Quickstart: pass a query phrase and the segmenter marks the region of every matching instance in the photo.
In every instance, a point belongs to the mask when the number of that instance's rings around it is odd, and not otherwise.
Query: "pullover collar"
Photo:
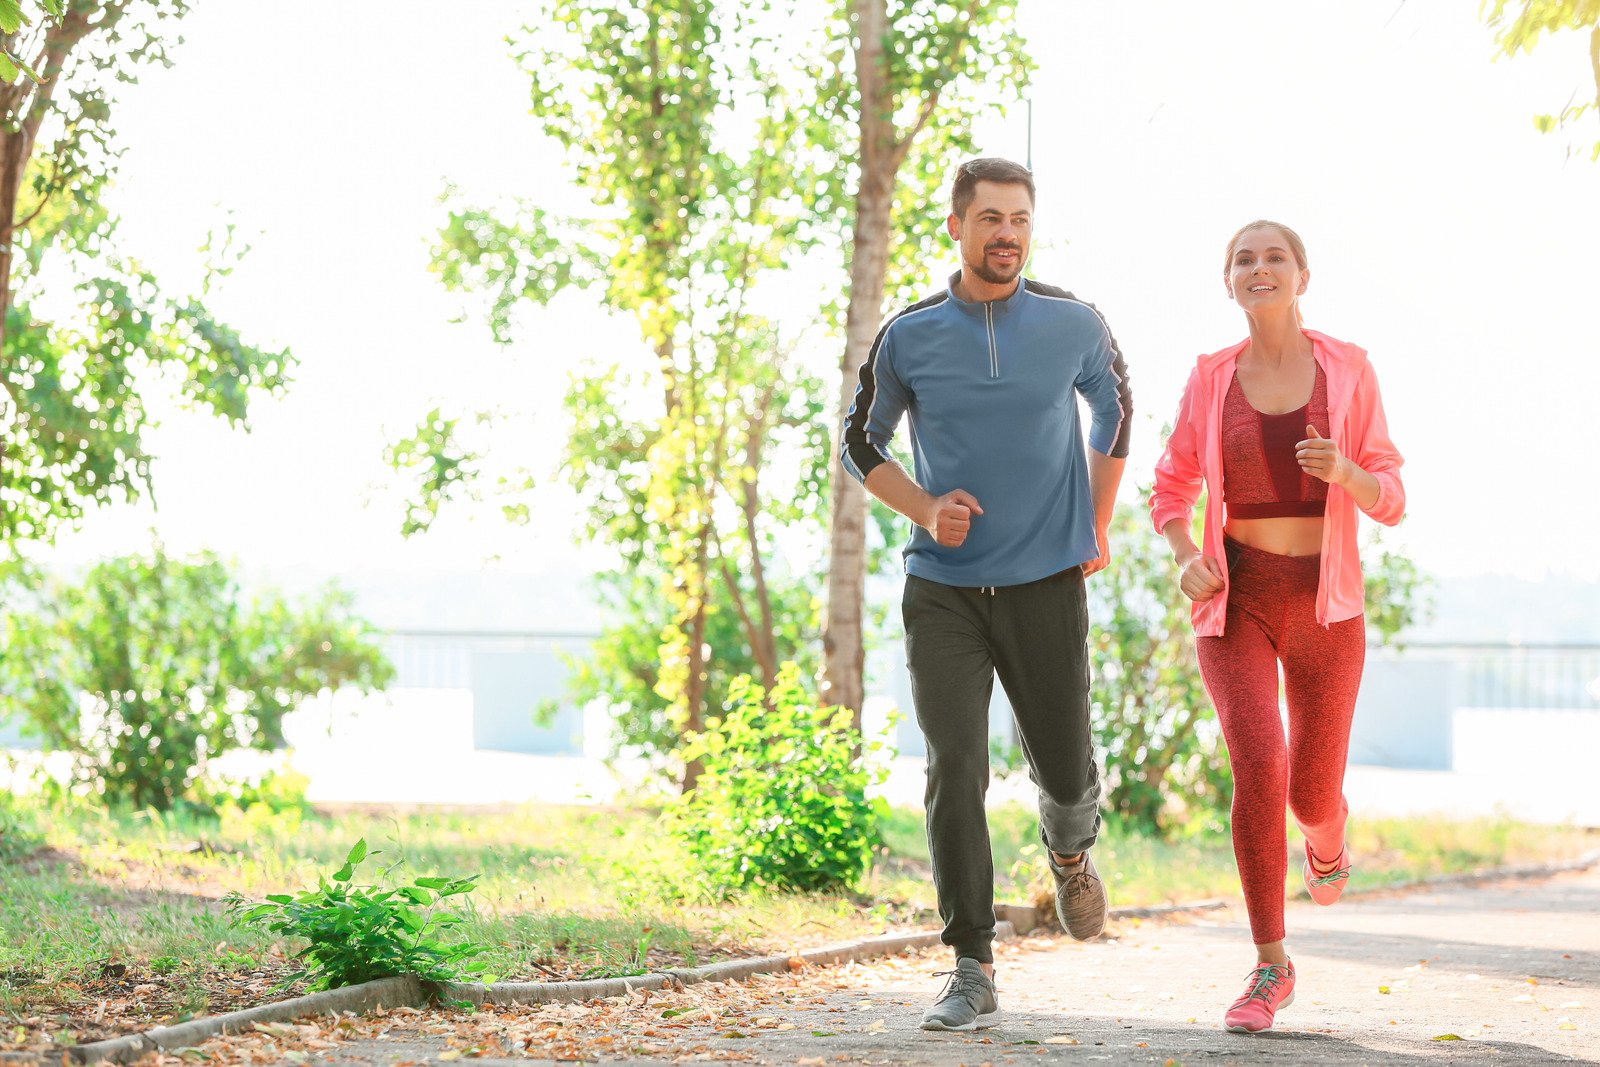
[[[989,302],[966,301],[957,294],[956,287],[963,273],[958,269],[948,280],[948,290],[951,302],[964,313],[982,319],[986,313],[986,309],[995,316],[1002,316],[1017,308],[1025,297],[1027,286],[1025,277],[1019,275],[1013,291],[1009,296]]]

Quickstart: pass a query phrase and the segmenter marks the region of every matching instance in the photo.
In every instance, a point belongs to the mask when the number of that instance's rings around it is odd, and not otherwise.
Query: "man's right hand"
[[[928,520],[921,524],[931,533],[938,544],[949,547],[958,547],[965,541],[971,526],[971,516],[984,514],[976,498],[964,490],[956,489],[933,500],[928,512]]]

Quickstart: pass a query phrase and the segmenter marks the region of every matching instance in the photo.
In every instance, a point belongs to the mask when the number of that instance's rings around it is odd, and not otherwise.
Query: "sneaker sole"
[[[982,1028],[988,1028],[999,1024],[1000,1013],[997,1009],[995,1012],[979,1015],[971,1023],[958,1025],[949,1025],[936,1021],[924,1021],[920,1028],[926,1031],[961,1032],[968,1032]]]
[[[1275,1022],[1276,1012],[1288,1007],[1293,1003],[1294,994],[1291,990],[1290,995],[1275,1009],[1273,1020],[1263,1027],[1254,1030],[1242,1025],[1231,1025],[1225,1027],[1226,1031],[1232,1033],[1252,1034],[1264,1032],[1270,1029]]]

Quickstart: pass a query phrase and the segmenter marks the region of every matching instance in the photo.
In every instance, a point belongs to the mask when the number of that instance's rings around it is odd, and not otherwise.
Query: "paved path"
[[[769,1064],[935,1064],[1132,1063],[1366,1063],[1379,1064],[1600,1062],[1600,870],[1549,879],[1361,897],[1324,910],[1302,903],[1289,909],[1290,944],[1300,975],[1296,1001],[1267,1036],[1231,1035],[1220,1029],[1220,1017],[1252,961],[1243,911],[1214,912],[1185,922],[1153,921],[1119,923],[1114,940],[1085,945],[1038,936],[1007,944],[998,959],[1003,1025],[973,1035],[925,1034],[917,1028],[919,1012],[941,982],[930,974],[947,964],[939,952],[757,980],[747,987],[688,990],[583,1006],[501,1010],[472,1017],[449,1013],[391,1016],[379,1027],[320,1048],[307,1062],[381,1064],[442,1062],[477,1055],[479,1064],[584,1059],[629,1063],[731,1058]]]

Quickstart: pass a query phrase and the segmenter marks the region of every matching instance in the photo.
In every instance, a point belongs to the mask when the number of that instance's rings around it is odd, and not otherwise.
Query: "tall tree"
[[[150,459],[142,444],[150,420],[143,396],[160,378],[173,383],[183,402],[237,423],[245,418],[251,396],[283,390],[291,357],[247,344],[234,329],[214,317],[204,303],[213,280],[229,271],[237,257],[230,238],[210,245],[206,277],[199,292],[174,296],[115,244],[116,221],[100,204],[119,157],[112,120],[115,86],[134,82],[147,64],[170,65],[171,25],[190,10],[187,0],[42,0],[30,11],[14,0],[0,0],[0,198],[0,547],[47,538],[90,506],[119,497],[132,498],[150,490]],[[75,292],[75,308],[62,298]]]
[[[831,121],[816,131],[840,159],[839,179],[853,181],[853,191],[834,200],[847,240],[849,283],[836,425],[841,426],[853,400],[862,367],[881,323],[886,292],[901,298],[926,282],[943,215],[942,194],[955,163],[973,152],[972,121],[982,101],[998,101],[1025,88],[1032,65],[1015,30],[1016,0],[843,0],[835,9],[833,38],[850,44],[848,54],[841,50],[829,100]],[[864,693],[863,603],[867,561],[867,499],[861,486],[836,471],[831,490],[829,579],[824,638],[826,673],[823,700],[854,709],[858,729]]]
[[[588,694],[611,692],[629,736],[668,745],[721,699],[724,681],[745,670],[770,687],[778,662],[804,656],[816,603],[793,559],[805,525],[830,514],[856,520],[852,568],[867,568],[866,508],[827,507],[836,486],[827,393],[794,357],[799,328],[758,315],[759,291],[803,261],[861,264],[865,280],[815,315],[828,329],[851,323],[859,367],[887,290],[900,300],[926,284],[938,246],[943,189],[951,163],[971,150],[971,120],[980,96],[1002,97],[1026,80],[1028,65],[1008,35],[1014,2],[904,3],[858,39],[856,5],[838,0],[774,0],[758,5],[676,0],[552,0],[523,43],[522,58],[534,83],[534,112],[545,132],[568,150],[574,180],[593,195],[596,218],[563,220],[529,203],[491,211],[455,203],[434,264],[447,285],[486,294],[488,324],[506,341],[519,303],[545,304],[566,288],[596,288],[608,308],[634,316],[654,357],[652,414],[638,418],[638,393],[618,368],[604,367],[575,379],[567,402],[574,426],[563,471],[590,504],[588,531],[620,550],[625,566],[605,580],[603,598],[627,616],[601,639],[599,654],[580,679]],[[434,414],[393,454],[417,479],[409,525],[419,529],[451,495],[473,494],[487,450],[467,440],[482,423]],[[860,49],[880,88],[870,90],[869,165],[861,169]],[[852,597],[833,595],[834,605],[854,604],[853,654],[855,693],[860,692],[861,579]],[[528,484],[527,472],[509,472],[499,483],[515,491]],[[670,700],[670,715],[648,698]]]
[[[434,262],[446,286],[488,294],[487,319],[498,341],[513,338],[513,309],[525,302],[543,305],[568,288],[594,288],[607,308],[634,318],[649,359],[643,373],[618,366],[579,368],[566,401],[572,427],[562,471],[586,501],[589,533],[616,549],[624,565],[606,580],[608,603],[620,609],[602,637],[601,661],[622,666],[622,686],[633,692],[630,738],[655,746],[699,729],[727,679],[746,669],[773,685],[781,661],[802,654],[813,611],[776,547],[783,530],[805,519],[820,521],[826,450],[817,387],[797,358],[794,338],[757,309],[756,291],[814,238],[806,232],[817,156],[802,136],[808,117],[779,19],[767,4],[715,4],[708,0],[551,0],[516,43],[532,84],[533,112],[543,132],[568,152],[573,180],[593,198],[594,218],[559,218],[528,202],[487,209],[454,201]],[[450,496],[474,493],[486,472],[484,449],[469,447],[465,432],[497,423],[489,412],[463,424],[435,412],[390,457],[417,477],[409,527],[422,530]],[[529,471],[501,475],[511,518],[530,517],[513,495],[530,484]],[[691,761],[682,780],[692,786],[698,767]]]
[[[1544,133],[1575,124],[1586,114],[1592,112],[1600,119],[1600,0],[1487,0],[1483,5],[1486,21],[1496,32],[1495,41],[1502,56],[1514,57],[1519,53],[1530,53],[1546,37],[1568,32],[1588,32],[1588,54],[1593,94],[1590,98],[1588,88],[1577,90],[1560,113],[1535,115],[1535,124]],[[1600,160],[1600,137],[1590,149],[1591,161]]]

